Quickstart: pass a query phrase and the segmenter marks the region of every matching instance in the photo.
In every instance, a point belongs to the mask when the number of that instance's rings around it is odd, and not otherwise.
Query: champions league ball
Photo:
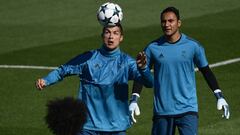
[[[123,13],[121,7],[117,4],[108,2],[103,4],[102,4],[97,12],[97,18],[100,24],[104,26],[114,26],[122,21],[123,17]]]

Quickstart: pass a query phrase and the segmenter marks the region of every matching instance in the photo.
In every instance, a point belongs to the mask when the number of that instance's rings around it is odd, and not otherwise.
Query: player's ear
[[[181,20],[178,20],[178,27],[181,27]]]
[[[120,42],[124,41],[123,40],[123,35],[121,34],[120,38]]]

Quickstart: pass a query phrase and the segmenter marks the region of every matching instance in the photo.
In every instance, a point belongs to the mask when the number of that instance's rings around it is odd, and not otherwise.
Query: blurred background
[[[99,48],[102,43],[101,36],[102,26],[97,22],[96,15],[99,6],[108,1],[104,0],[35,0],[0,0],[0,68],[0,135],[51,135],[44,121],[46,113],[46,105],[47,101],[59,97],[71,96],[76,97],[79,84],[78,77],[69,77],[60,83],[49,87],[41,92],[36,90],[34,83],[36,79],[45,76],[50,71],[49,69],[9,68],[2,68],[1,65],[22,65],[56,67],[66,62],[73,57],[88,50]],[[211,64],[240,57],[240,0],[180,0],[153,0],[149,1],[143,0],[133,0],[129,1],[111,0],[121,6],[124,15],[122,23],[124,30],[124,41],[121,45],[121,49],[133,57],[147,45],[148,43],[162,35],[159,16],[161,11],[168,6],[176,6],[180,11],[182,22],[182,26],[181,31],[186,34],[199,41],[205,48],[209,63]],[[199,105],[199,135],[239,135],[240,115],[239,100],[240,62],[230,64],[217,67],[212,69],[216,76],[227,100],[230,105],[231,116],[229,120],[225,120],[221,118],[221,112],[217,111],[215,98],[203,78],[198,72],[196,73]],[[131,128],[127,131],[129,135],[150,135],[151,131],[152,117],[152,89],[148,89],[144,88],[139,101],[139,105],[141,110],[141,115],[137,118],[138,122]],[[132,86],[132,81],[130,81],[129,90]]]

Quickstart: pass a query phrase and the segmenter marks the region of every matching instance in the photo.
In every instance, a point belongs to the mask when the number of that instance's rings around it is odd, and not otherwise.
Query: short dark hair
[[[102,32],[102,37],[104,33],[107,28],[114,27],[116,26],[120,28],[121,35],[123,35],[123,28],[121,24],[119,23],[115,24],[117,25],[107,25],[103,27]]]
[[[161,14],[161,20],[163,15],[163,14],[169,12],[173,12],[176,16],[178,20],[180,20],[180,16],[179,11],[177,8],[173,7],[168,7],[162,11]]]
[[[82,128],[86,120],[87,116],[87,108],[83,102],[81,100],[72,98],[73,97],[66,97],[62,99],[59,99],[59,98],[49,101],[47,104],[47,114],[45,118],[47,124],[49,129],[56,135],[76,135]]]

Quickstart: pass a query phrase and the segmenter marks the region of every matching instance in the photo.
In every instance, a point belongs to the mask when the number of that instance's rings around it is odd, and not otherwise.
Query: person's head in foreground
[[[81,100],[75,99],[71,97],[64,97],[66,98],[52,100],[47,103],[47,114],[45,118],[47,124],[49,129],[56,135],[76,135],[82,128],[86,120],[87,114],[87,109],[85,105]]]

